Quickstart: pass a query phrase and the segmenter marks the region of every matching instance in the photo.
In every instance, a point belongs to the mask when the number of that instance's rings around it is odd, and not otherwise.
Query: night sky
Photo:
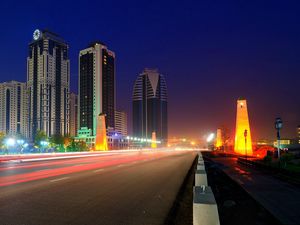
[[[190,136],[199,138],[223,124],[234,131],[235,121],[236,100],[241,96],[247,99],[253,138],[275,138],[274,117],[281,116],[284,122],[283,137],[296,137],[296,128],[300,121],[300,1],[282,1],[277,0],[267,1],[226,1],[222,0],[192,1],[123,1],[51,1],[0,1],[0,26],[2,31],[0,37],[0,82],[11,80],[26,81],[26,60],[29,43],[36,28],[46,28],[62,36],[70,46],[71,74],[71,90],[77,91],[78,67],[78,53],[92,41],[100,40],[116,53],[117,87],[117,107],[127,111],[131,118],[131,98],[133,85],[137,76],[145,67],[158,68],[165,76],[167,82],[169,99],[169,136]]]

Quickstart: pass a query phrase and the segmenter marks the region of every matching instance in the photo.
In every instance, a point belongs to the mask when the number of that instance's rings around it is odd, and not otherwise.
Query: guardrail
[[[214,195],[211,189],[208,185],[207,178],[204,161],[200,151],[198,154],[198,160],[197,169],[195,172],[195,185],[193,188],[193,225],[220,225],[218,210]]]

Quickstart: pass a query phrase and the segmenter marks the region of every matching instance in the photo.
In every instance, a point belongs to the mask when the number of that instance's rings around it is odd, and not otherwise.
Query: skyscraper
[[[78,96],[74,93],[70,93],[70,100],[69,98],[70,105],[69,110],[70,108],[70,123],[69,128],[70,132],[70,136],[73,137],[77,135],[78,125]]]
[[[166,141],[168,137],[168,126],[167,103],[167,91],[166,82],[164,76],[155,69],[145,69],[138,77],[135,82],[133,92],[133,135],[138,137],[147,138],[151,139],[152,135],[152,131],[156,133],[156,138],[159,140]]]
[[[250,127],[248,113],[247,106],[247,102],[245,99],[241,98],[237,100],[237,106],[236,123],[235,140],[234,151],[241,154],[246,155],[252,155],[252,143]]]
[[[59,135],[64,135],[69,133],[69,101],[70,73],[70,64],[68,54],[68,46],[64,40],[56,34],[46,30],[35,30],[33,34],[33,39],[29,46],[29,53],[27,59],[27,85],[29,96],[29,126],[30,136],[34,137],[37,131],[42,130],[49,136],[58,134]]]
[[[123,111],[118,111],[118,109],[115,113],[115,131],[119,133],[124,136],[127,136],[127,113]]]
[[[110,128],[115,128],[115,107],[116,103],[115,98],[115,54],[111,51],[101,42],[94,42],[85,49],[81,50],[79,54],[79,129],[85,130],[89,129],[92,136],[96,136],[97,118],[101,113],[106,115],[106,126]]]
[[[28,138],[28,116],[26,83],[19,82],[15,81],[0,83],[0,131],[8,135],[21,135]]]

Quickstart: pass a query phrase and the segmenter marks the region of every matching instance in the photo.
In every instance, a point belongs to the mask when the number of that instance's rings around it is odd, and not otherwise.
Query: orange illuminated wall
[[[216,142],[216,147],[219,148],[223,145],[222,140],[222,132],[220,128],[218,130],[217,128]]]
[[[96,138],[95,143],[95,150],[108,150],[107,142],[106,131],[105,116],[104,114],[100,114],[97,118]]]
[[[250,129],[249,120],[248,116],[247,103],[245,99],[239,99],[237,102],[236,126],[235,137],[235,142],[234,151],[241,154],[246,155],[252,155],[252,142]],[[245,143],[245,139],[244,134],[245,130],[247,130],[247,144]]]

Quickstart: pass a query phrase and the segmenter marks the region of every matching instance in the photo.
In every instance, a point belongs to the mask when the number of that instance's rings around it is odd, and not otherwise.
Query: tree
[[[4,132],[0,132],[0,149],[3,149],[4,145],[5,133]]]
[[[45,141],[47,140],[47,136],[45,132],[42,130],[38,130],[36,135],[34,139],[34,142],[36,146],[41,147],[42,145],[41,146],[41,141]]]
[[[63,136],[64,148],[67,148],[72,142],[73,140],[74,142],[74,139],[70,137],[68,135],[64,137]]]
[[[57,150],[61,152],[61,151],[65,151],[64,147],[63,146],[64,142],[64,138],[63,136],[59,134],[54,134],[56,135],[52,135],[50,139],[51,145],[57,149]]]

